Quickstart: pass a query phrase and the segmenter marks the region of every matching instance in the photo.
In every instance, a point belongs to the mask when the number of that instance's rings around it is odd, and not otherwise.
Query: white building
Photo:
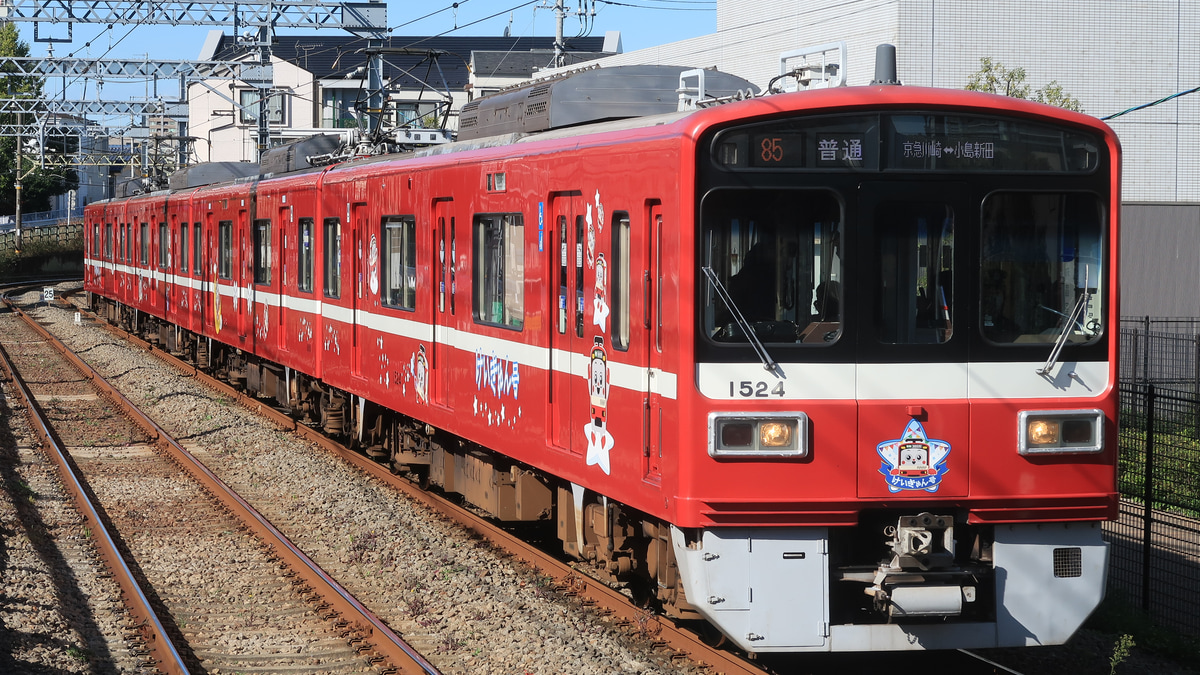
[[[874,76],[875,46],[888,42],[897,46],[899,77],[905,85],[963,88],[986,56],[1010,68],[1023,67],[1034,90],[1056,79],[1066,92],[1081,101],[1085,113],[1102,118],[1200,85],[1200,5],[1182,0],[1040,0],[717,0],[717,34],[625,53],[600,61],[604,66],[641,63],[711,67],[742,76],[763,87],[779,72],[779,53],[844,39],[847,46],[847,84],[866,85]],[[1125,156],[1124,199],[1137,202],[1200,201],[1200,99],[1197,93],[1108,121],[1122,139]]]
[[[606,58],[601,65],[660,64],[712,67],[744,77],[763,87],[780,72],[779,53],[837,41],[847,43],[847,85],[865,85],[873,79],[876,45],[887,42],[897,47],[899,77],[903,84],[963,89],[985,56],[1011,69],[1024,68],[1033,91],[1053,81],[1081,103],[1084,112],[1102,119],[1200,86],[1200,3],[1175,0],[818,0],[717,0],[718,33]],[[1122,315],[1200,317],[1200,91],[1107,120],[1121,139],[1123,151]]]
[[[476,71],[482,73],[485,87],[493,89],[513,79],[513,66],[529,67],[543,62],[553,45],[554,37],[392,37],[383,45],[387,48],[409,48],[409,53],[384,53],[384,80],[391,93],[391,124],[440,125],[435,119],[448,108],[452,116],[448,128],[455,128],[457,111],[470,99]],[[355,102],[367,100],[365,40],[351,36],[305,36],[277,36],[271,50],[275,92],[268,104],[273,141],[278,142],[356,125]],[[194,144],[194,162],[221,161],[256,161],[258,124],[255,115],[259,91],[243,81],[211,80],[188,86],[189,118],[187,134],[198,139]],[[234,37],[213,30],[198,58],[202,60],[257,60],[257,49],[239,44]],[[570,53],[596,55],[608,47],[619,50],[619,32],[603,37],[576,38],[566,41]],[[472,71],[468,66],[475,52],[490,54],[486,64]],[[528,56],[535,51],[544,56]]]

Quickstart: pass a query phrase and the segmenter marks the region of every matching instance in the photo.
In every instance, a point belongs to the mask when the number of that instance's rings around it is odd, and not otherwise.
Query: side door
[[[551,445],[576,455],[582,455],[587,445],[581,429],[590,403],[581,378],[591,345],[585,345],[584,286],[586,224],[582,191],[551,193],[549,207],[553,244],[550,248],[550,265],[554,280],[548,287],[552,295],[553,319],[550,327],[550,411],[548,423]]]
[[[642,278],[643,324],[642,340],[647,358],[648,370],[646,384],[644,418],[645,441],[644,446],[644,478],[651,482],[660,483],[662,476],[662,434],[663,422],[662,391],[666,385],[663,372],[662,327],[662,248],[663,210],[661,203],[653,201],[647,205],[647,222],[641,239],[644,243],[639,248],[646,253]]]
[[[970,283],[964,261],[972,233],[967,185],[952,183],[916,182],[864,183],[859,188],[858,225],[860,248],[869,257],[860,267],[855,291],[859,315],[857,397],[859,402],[858,493],[861,498],[919,498],[967,496],[969,481],[969,406],[967,398],[968,336],[955,291]]]
[[[429,299],[433,312],[432,330],[429,338],[432,354],[431,368],[433,376],[428,383],[429,402],[445,407],[449,404],[447,394],[450,386],[449,359],[451,348],[446,341],[457,311],[455,258],[456,248],[454,241],[456,231],[455,204],[452,198],[436,198],[432,205],[433,225],[432,232],[433,240],[431,249],[434,253],[432,269],[433,283],[428,285]]]

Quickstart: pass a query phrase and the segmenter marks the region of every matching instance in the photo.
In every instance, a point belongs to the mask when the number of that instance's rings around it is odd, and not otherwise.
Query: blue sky
[[[508,25],[512,36],[555,35],[554,11],[538,7],[549,2],[514,0],[458,0],[456,9],[452,0],[436,0],[430,3],[388,0],[388,23],[395,35],[501,35]],[[715,32],[716,4],[714,0],[596,0],[590,36],[602,36],[610,30],[621,30],[624,50],[629,51]],[[53,55],[98,58],[139,58],[146,55],[165,60],[197,58],[210,27],[166,26],[113,26],[110,30],[101,25],[74,24],[71,42],[52,45]],[[34,56],[47,55],[48,43],[35,42],[32,23],[20,23],[19,27]],[[41,36],[67,38],[67,27],[62,25],[39,27]],[[563,33],[569,37],[579,33],[582,27],[578,17],[568,16]],[[565,4],[570,12],[576,11],[579,0],[566,0]],[[281,33],[302,31],[281,28]]]

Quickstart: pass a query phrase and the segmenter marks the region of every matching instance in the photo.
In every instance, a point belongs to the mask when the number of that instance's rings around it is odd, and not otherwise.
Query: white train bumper
[[[1099,522],[1069,523],[996,525],[994,551],[996,610],[995,621],[830,625],[827,528],[718,528],[704,531],[700,545],[689,549],[683,531],[673,528],[673,543],[689,602],[740,647],[751,652],[904,650],[951,648],[977,648],[1060,644],[1068,640],[1104,597],[1108,547],[1102,539]],[[940,588],[927,595],[911,594],[910,602],[943,604],[959,602]]]

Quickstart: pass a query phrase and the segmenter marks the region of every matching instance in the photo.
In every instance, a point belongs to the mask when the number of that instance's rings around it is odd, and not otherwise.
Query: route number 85
[[[773,138],[763,138],[761,142],[761,159],[765,162],[778,162],[782,161],[784,152],[781,138],[775,137]]]

